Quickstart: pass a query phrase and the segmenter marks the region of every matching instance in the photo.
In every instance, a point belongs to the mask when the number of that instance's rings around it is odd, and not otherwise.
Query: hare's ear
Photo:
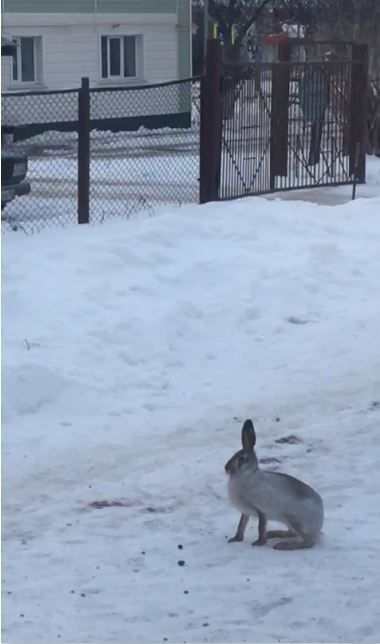
[[[251,420],[246,420],[243,426],[242,431],[242,441],[243,449],[248,452],[253,450],[256,442],[256,437],[254,428],[253,424]]]

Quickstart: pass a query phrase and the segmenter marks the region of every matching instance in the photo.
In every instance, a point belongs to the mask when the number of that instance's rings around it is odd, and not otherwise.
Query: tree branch
[[[236,40],[236,47],[240,47],[248,31],[258,19],[265,8],[271,0],[261,0],[261,4],[257,8],[249,19],[243,24],[238,36]]]

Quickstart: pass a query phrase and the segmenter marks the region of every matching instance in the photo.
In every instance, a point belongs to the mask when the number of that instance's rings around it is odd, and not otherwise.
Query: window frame
[[[101,32],[99,40],[100,73],[99,76],[100,83],[123,83],[134,82],[141,79],[142,62],[141,58],[142,42],[142,35],[134,33],[117,33]],[[135,66],[134,75],[125,75],[125,60],[124,56],[125,50],[125,38],[133,38],[134,40]],[[120,62],[120,75],[110,75],[111,67],[110,42],[113,38],[119,41]],[[104,64],[103,57],[103,38],[106,39],[107,52],[106,69],[107,75],[103,77],[103,68]]]
[[[15,79],[13,74],[14,68],[14,57],[10,57],[10,88],[17,88],[21,89],[30,88],[34,88],[39,86],[43,86],[43,68],[44,64],[43,43],[43,36],[40,34],[30,34],[20,33],[22,34],[12,35],[11,38],[17,45],[16,55],[17,67],[17,74],[19,78]],[[22,80],[22,54],[21,39],[25,38],[33,38],[33,50],[34,62],[33,66],[34,76],[34,80]]]
[[[12,56],[11,63],[11,80],[12,84],[23,85],[34,85],[38,83],[37,54],[37,36],[23,35],[18,36],[13,36],[12,39],[16,44],[17,48],[15,53],[17,73],[17,78],[14,77],[14,63],[15,59]],[[22,39],[27,39],[25,38],[32,39],[33,43],[33,80],[22,80]]]

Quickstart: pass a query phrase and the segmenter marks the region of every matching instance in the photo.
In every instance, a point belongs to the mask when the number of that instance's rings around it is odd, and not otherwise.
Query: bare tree
[[[342,41],[353,41],[367,44],[369,48],[369,55],[370,75],[374,78],[380,78],[380,0],[283,0],[283,3],[294,21],[305,26],[308,32],[323,39]]]
[[[209,0],[209,4],[208,9],[210,18],[216,22],[223,37],[225,54],[226,58],[233,60],[239,60],[244,44],[249,33],[261,17],[266,8],[278,4],[278,0]],[[203,7],[203,0],[194,0],[194,6],[199,7]],[[234,38],[231,36],[234,32]]]
[[[370,52],[370,76],[380,78],[380,0],[209,0],[209,15],[216,22],[223,37],[226,57],[233,60],[238,60],[241,56],[245,43],[250,32],[269,13],[272,21],[272,30],[281,29],[281,22],[293,23],[305,27],[306,34],[328,39],[342,41],[354,41],[368,43]],[[204,7],[204,0],[193,0],[195,7]],[[235,40],[230,36],[235,30]]]

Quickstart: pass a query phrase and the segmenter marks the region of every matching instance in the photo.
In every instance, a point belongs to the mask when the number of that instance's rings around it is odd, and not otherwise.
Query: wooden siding
[[[3,11],[7,13],[93,13],[97,10],[98,13],[177,13],[177,4],[176,0],[76,0],[3,0]]]

